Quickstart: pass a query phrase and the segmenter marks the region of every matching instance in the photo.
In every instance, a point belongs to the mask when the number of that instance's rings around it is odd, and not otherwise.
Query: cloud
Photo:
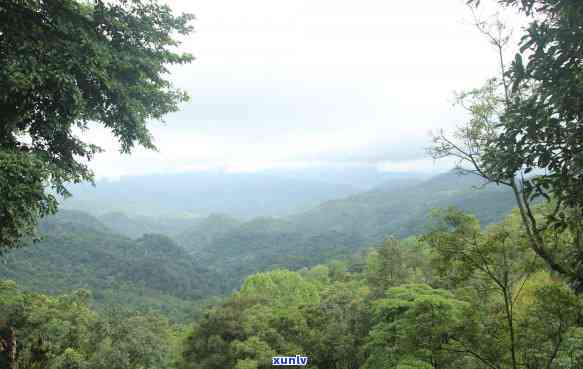
[[[148,152],[138,148],[131,157],[118,155],[112,136],[102,129],[93,130],[88,138],[108,150],[91,163],[99,177],[132,174],[175,172],[216,168],[251,170],[304,163],[365,163],[411,170],[422,167],[428,168],[424,149],[429,143],[429,131],[442,127],[450,128],[464,120],[463,114],[451,107],[452,91],[476,87],[496,72],[496,57],[485,39],[465,21],[470,16],[463,1],[392,2],[377,0],[350,1],[326,0],[301,0],[281,2],[258,0],[239,2],[220,0],[201,2],[169,0],[169,4],[178,11],[193,12],[196,16],[195,33],[184,40],[181,48],[194,54],[198,59],[190,65],[172,68],[171,78],[177,86],[187,91],[193,99],[178,112],[167,116],[165,124],[152,122],[150,126],[160,152]]]

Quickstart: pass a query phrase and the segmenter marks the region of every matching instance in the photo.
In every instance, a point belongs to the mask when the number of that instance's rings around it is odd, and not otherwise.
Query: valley
[[[78,210],[62,210],[40,224],[41,240],[7,255],[0,269],[0,277],[16,281],[20,287],[43,293],[58,294],[81,288],[90,290],[98,307],[114,303],[139,309],[155,310],[177,319],[184,319],[207,300],[232,293],[252,274],[281,268],[300,270],[333,260],[348,260],[383,242],[388,237],[404,238],[425,232],[431,209],[455,206],[474,214],[486,225],[499,221],[511,210],[513,203],[509,192],[491,185],[481,188],[479,178],[446,173],[415,184],[405,184],[401,181],[388,182],[382,187],[347,197],[327,201],[306,211],[282,217],[260,217],[248,220],[218,214],[193,219],[183,218],[158,218],[117,213],[106,213],[97,217]],[[164,202],[163,198],[154,201]]]

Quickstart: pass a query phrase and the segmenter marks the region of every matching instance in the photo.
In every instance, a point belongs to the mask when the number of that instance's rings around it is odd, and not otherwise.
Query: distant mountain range
[[[163,216],[174,219],[207,216],[214,213],[224,213],[235,217],[248,219],[260,216],[281,216],[305,210],[326,201],[369,190],[377,186],[390,186],[394,183],[418,183],[428,176],[421,174],[379,172],[375,167],[363,166],[361,167],[323,167],[292,170],[273,170],[256,173],[228,173],[216,171],[124,177],[116,181],[98,181],[95,187],[88,184],[70,185],[70,190],[74,196],[64,202],[64,208],[85,211],[95,215],[121,212],[132,216],[141,215],[158,217]]]
[[[476,215],[484,225],[501,220],[515,205],[511,191],[493,185],[486,186],[478,177],[446,173],[416,184],[399,186],[386,186],[344,198],[325,202],[307,211],[281,218],[258,218],[243,222],[224,216],[214,216],[194,222],[192,227],[175,237],[182,246],[196,256],[198,261],[221,274],[222,280],[226,280],[225,288],[236,288],[245,276],[258,271],[271,269],[275,267],[300,268],[324,262],[332,258],[347,256],[366,247],[380,242],[388,236],[403,238],[424,232],[427,228],[428,216],[431,209],[455,206]]]

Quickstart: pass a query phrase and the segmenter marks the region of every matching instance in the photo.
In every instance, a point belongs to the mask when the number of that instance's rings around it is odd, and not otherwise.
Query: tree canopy
[[[187,94],[174,88],[166,78],[167,65],[187,63],[192,60],[192,55],[176,52],[177,35],[191,32],[190,14],[174,15],[169,7],[153,0],[109,1],[94,0],[87,2],[72,0],[8,0],[0,3],[0,141],[0,248],[14,247],[22,236],[29,234],[37,219],[56,210],[57,202],[56,195],[67,195],[66,182],[92,181],[93,175],[86,163],[102,149],[83,140],[81,133],[94,124],[105,126],[119,140],[122,152],[129,153],[136,144],[154,149],[153,141],[145,123],[151,119],[160,119],[166,114],[177,110],[178,104],[187,99]]]
[[[575,291],[583,292],[583,181],[583,45],[583,3],[578,1],[535,0],[499,0],[499,4],[514,7],[531,21],[524,32],[514,58],[509,64],[503,57],[511,46],[507,27],[499,21],[492,26],[480,20],[476,20],[476,26],[496,48],[500,65],[499,76],[489,81],[484,87],[461,95],[459,101],[469,112],[471,119],[450,138],[443,134],[436,135],[435,145],[431,151],[434,157],[452,156],[460,159],[461,170],[475,173],[491,181],[511,187],[532,249],[546,262],[551,269],[569,280]],[[566,250],[557,251],[547,240],[549,230],[570,241],[565,245]],[[542,198],[551,205],[545,213],[535,217],[533,208]],[[479,5],[480,1],[472,0],[470,4]]]

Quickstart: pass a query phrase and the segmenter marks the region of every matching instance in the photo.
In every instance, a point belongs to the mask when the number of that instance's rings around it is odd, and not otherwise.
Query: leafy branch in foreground
[[[507,186],[512,189],[531,248],[545,261],[550,269],[566,278],[577,293],[583,292],[583,97],[579,94],[583,86],[583,19],[583,3],[546,0],[521,2],[506,0],[500,2],[515,7],[533,18],[521,41],[521,48],[508,68],[504,56],[509,44],[510,37],[503,23],[498,21],[491,25],[476,19],[475,25],[497,50],[500,68],[500,77],[489,81],[484,87],[459,95],[458,103],[468,110],[470,119],[451,137],[441,132],[434,137],[434,145],[429,151],[434,158],[453,157],[458,159],[458,171],[465,173],[475,173],[487,181]],[[557,251],[547,240],[545,234],[549,231],[564,234],[569,241],[566,250]],[[550,204],[543,216],[536,216],[533,207],[541,198]]]
[[[188,99],[184,92],[173,88],[165,76],[168,72],[166,65],[188,63],[193,56],[173,51],[179,43],[174,36],[191,32],[191,14],[174,15],[169,7],[152,0],[132,0],[79,2],[74,0],[10,0],[0,2],[0,156],[0,235],[0,249],[15,247],[21,237],[29,235],[39,217],[56,212],[57,204],[54,194],[67,196],[66,182],[92,181],[93,174],[86,164],[102,149],[82,140],[77,134],[88,129],[90,121],[110,130],[120,143],[122,152],[129,153],[136,144],[155,150],[146,122],[151,119],[160,119],[166,114],[177,110],[179,103]]]

